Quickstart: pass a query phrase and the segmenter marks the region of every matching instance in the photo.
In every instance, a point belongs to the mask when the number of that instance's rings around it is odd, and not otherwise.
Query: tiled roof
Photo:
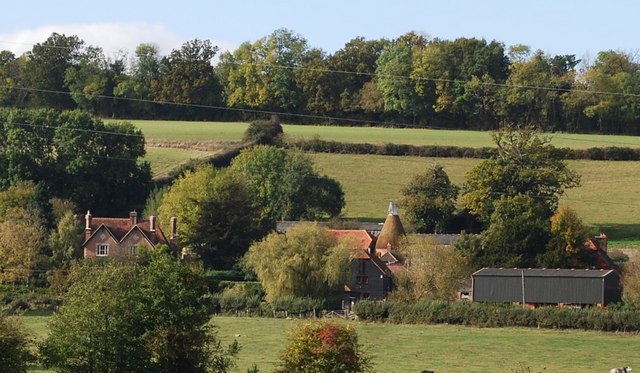
[[[96,232],[100,226],[104,225],[111,233],[117,241],[121,241],[134,227],[130,218],[115,218],[95,217],[91,219],[91,226],[92,232]],[[156,222],[156,231],[152,232],[150,229],[150,220],[141,220],[139,219],[136,225],[144,234],[149,240],[149,241],[155,245],[160,244],[168,244],[166,237],[160,228],[157,219]]]
[[[341,242],[342,240],[346,240],[352,246],[350,247],[369,251],[374,241],[374,237],[365,230],[327,230],[328,234],[337,242]]]

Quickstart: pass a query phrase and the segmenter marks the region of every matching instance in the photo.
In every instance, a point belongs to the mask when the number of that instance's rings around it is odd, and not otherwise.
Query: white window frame
[[[109,250],[109,244],[103,243],[98,243],[100,244],[96,244],[96,256],[108,256]],[[104,253],[101,253],[102,250],[100,249],[104,249]]]
[[[137,254],[137,245],[130,245],[129,250],[129,255],[134,256],[138,255]]]

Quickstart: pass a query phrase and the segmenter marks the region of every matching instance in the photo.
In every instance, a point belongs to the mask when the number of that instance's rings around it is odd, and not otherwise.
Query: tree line
[[[640,63],[632,53],[611,50],[599,52],[593,61],[581,60],[574,55],[550,55],[523,45],[505,46],[502,42],[473,38],[444,40],[410,32],[393,39],[367,40],[359,36],[347,42],[343,48],[331,54],[311,46],[303,36],[287,29],[279,29],[253,42],[247,41],[231,52],[222,52],[208,40],[190,40],[163,57],[155,44],[139,44],[133,56],[123,55],[108,57],[100,47],[86,45],[80,38],[55,33],[19,57],[7,50],[0,52],[0,106],[47,107],[61,110],[77,108],[88,110],[101,117],[123,117],[204,120],[250,120],[278,112],[285,121],[349,125],[382,125],[474,129],[497,129],[502,122],[531,125],[549,131],[616,133],[637,133],[640,120]]]

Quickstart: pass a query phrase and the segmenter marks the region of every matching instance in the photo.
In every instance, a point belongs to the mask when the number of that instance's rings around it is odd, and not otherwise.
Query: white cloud
[[[0,50],[9,50],[18,55],[30,50],[34,44],[43,42],[54,32],[67,35],[76,35],[88,45],[97,46],[103,49],[106,56],[113,56],[123,52],[134,53],[136,47],[142,43],[152,43],[157,45],[161,55],[165,55],[178,48],[185,42],[197,37],[181,37],[162,25],[139,22],[117,23],[106,23],[54,25],[42,26],[34,29],[20,30],[10,33],[0,34]],[[211,40],[213,44],[219,46],[222,51],[236,49],[230,42]],[[197,38],[204,39],[202,36]]]

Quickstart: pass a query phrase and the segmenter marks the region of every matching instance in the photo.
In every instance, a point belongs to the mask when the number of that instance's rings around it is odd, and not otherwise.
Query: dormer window
[[[108,252],[109,246],[108,244],[97,244],[96,247],[96,256],[108,256]]]

